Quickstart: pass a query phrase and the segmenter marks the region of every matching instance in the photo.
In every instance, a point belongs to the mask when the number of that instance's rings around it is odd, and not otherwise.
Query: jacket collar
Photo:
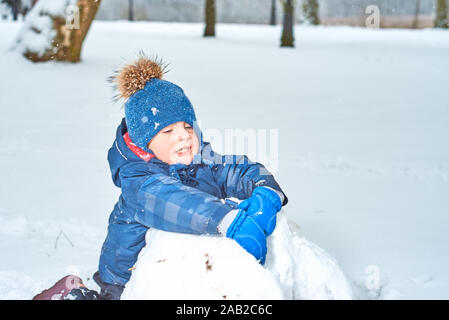
[[[147,162],[151,160],[155,155],[151,153],[147,152],[140,148],[132,142],[129,136],[128,132],[126,132],[123,136],[123,138],[125,142],[127,147],[136,155],[143,160]]]

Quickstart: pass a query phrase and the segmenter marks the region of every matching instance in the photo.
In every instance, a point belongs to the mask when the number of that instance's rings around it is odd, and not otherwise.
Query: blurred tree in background
[[[8,5],[10,7],[12,15],[14,21],[18,20],[18,17],[22,4],[20,0],[2,0],[2,3],[4,3]]]
[[[447,0],[437,0],[436,12],[435,27],[440,28],[449,28],[448,9],[448,7]]]
[[[293,29],[294,25],[294,0],[281,0],[281,2],[283,6],[284,13],[283,20],[283,26],[281,40],[281,47],[294,47],[294,33]]]
[[[70,1],[66,0],[51,1],[39,0],[36,5],[32,8],[16,40],[16,45],[21,48],[23,55],[28,59],[34,62],[43,62],[51,60],[74,62],[79,62],[81,54],[82,45],[100,4],[101,0],[77,0],[75,5],[69,6]],[[69,9],[74,10],[68,15]]]
[[[134,21],[134,0],[128,0],[128,21]]]
[[[206,0],[205,7],[205,24],[204,37],[215,36],[215,29],[216,17],[215,4],[215,0]]]
[[[314,25],[318,25],[320,24],[319,13],[319,5],[318,0],[303,0],[302,6],[303,10],[304,20],[308,23]]]
[[[270,25],[276,25],[276,0],[271,0],[271,4],[270,17]]]
[[[12,18],[14,21],[18,20],[19,14],[21,14],[23,18],[24,17],[26,16],[28,12],[35,4],[38,0],[1,0],[1,3],[6,4],[9,8],[11,10]]]
[[[319,25],[344,25],[366,27],[366,21],[365,8],[370,5],[377,5],[382,13],[382,21],[379,28],[410,28],[415,25],[419,28],[429,28],[434,26],[437,0],[316,0],[319,5]],[[133,0],[134,11],[133,16],[134,20],[145,21],[178,22],[187,23],[191,22],[198,23],[205,23],[205,0]],[[276,22],[282,24],[283,11],[279,0],[216,0],[215,4],[217,13],[216,22],[225,23],[260,24],[270,24],[271,10],[276,4]],[[108,0],[103,2],[95,19],[112,21],[119,20],[128,20],[129,10],[128,0]],[[295,23],[304,23],[303,6],[303,0],[296,0],[295,11]],[[414,25],[418,6],[419,8],[419,19]]]
[[[413,21],[412,26],[412,28],[416,29],[418,26],[419,17],[420,7],[420,0],[416,0],[415,12]]]

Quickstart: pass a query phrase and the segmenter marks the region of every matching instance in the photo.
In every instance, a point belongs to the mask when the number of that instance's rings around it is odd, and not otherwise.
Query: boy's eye
[[[164,133],[169,133],[173,130],[169,129],[164,131],[162,132]]]
[[[193,128],[189,125],[187,125],[186,124],[185,129],[191,129]]]

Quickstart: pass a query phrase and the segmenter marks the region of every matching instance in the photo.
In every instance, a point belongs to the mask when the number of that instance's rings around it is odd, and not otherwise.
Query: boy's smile
[[[153,152],[158,159],[169,164],[181,163],[187,165],[191,163],[195,154],[199,151],[199,142],[193,128],[185,122],[176,122],[164,128],[149,142],[148,146]]]

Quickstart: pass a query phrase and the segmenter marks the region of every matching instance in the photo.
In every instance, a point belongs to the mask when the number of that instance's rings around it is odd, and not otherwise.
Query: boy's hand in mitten
[[[263,230],[256,222],[253,217],[249,216],[243,209],[238,210],[234,210],[227,214],[218,227],[219,232],[226,235],[226,237],[233,239],[248,252],[254,256],[261,264],[264,264],[267,251],[266,236]]]
[[[282,206],[282,201],[281,196],[277,192],[270,188],[266,187],[258,187],[253,190],[251,197],[241,202],[238,207],[246,211],[247,215],[253,218],[256,223],[264,230],[266,236],[269,236],[273,231],[275,227],[276,223],[276,215],[280,210]]]

